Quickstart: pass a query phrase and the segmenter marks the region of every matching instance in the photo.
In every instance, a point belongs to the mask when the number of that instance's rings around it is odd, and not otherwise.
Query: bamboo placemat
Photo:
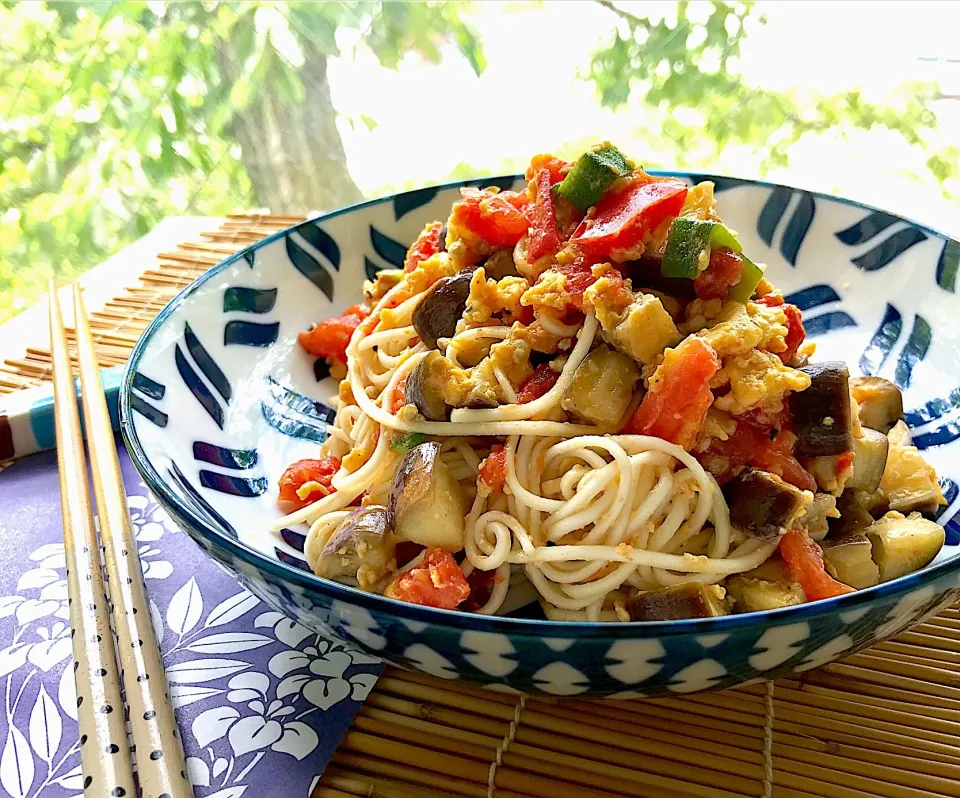
[[[776,681],[771,701],[763,685],[691,696],[621,702],[517,697],[392,669],[385,671],[310,798],[426,798],[433,796],[481,798],[607,798],[720,798],[764,795],[765,742],[773,757],[773,798],[927,798],[931,796],[960,796],[960,604],[890,642],[795,678]],[[248,244],[303,219],[299,216],[236,215],[227,218],[219,230],[160,254],[157,263],[90,317],[102,366],[121,365],[146,325],[176,293],[209,267]],[[0,364],[0,394],[50,381],[50,353],[45,346],[27,346],[23,356]]]

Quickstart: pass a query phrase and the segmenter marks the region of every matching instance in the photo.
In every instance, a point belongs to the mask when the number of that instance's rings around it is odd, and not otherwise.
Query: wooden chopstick
[[[77,401],[61,310],[56,289],[51,282],[49,289],[49,305],[58,464],[73,651],[84,787],[87,795],[136,796],[113,640],[110,628],[96,533],[93,520]]]
[[[129,713],[133,741],[136,748],[139,780],[143,798],[193,798],[193,792],[186,770],[185,758],[171,702],[160,650],[152,627],[138,551],[130,520],[113,434],[89,323],[80,291],[74,286],[75,323],[84,415],[105,564],[111,591],[111,603],[122,677]]]

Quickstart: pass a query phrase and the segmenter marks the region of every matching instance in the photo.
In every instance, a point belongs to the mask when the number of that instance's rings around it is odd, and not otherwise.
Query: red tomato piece
[[[789,415],[785,412],[773,418],[755,411],[737,418],[737,425],[734,434],[726,441],[714,440],[706,451],[697,456],[703,466],[712,473],[721,485],[729,481],[745,466],[749,465],[774,473],[800,489],[816,491],[816,482],[792,454],[794,442],[793,437],[781,433],[789,431]]]
[[[785,302],[781,295],[771,293],[758,298],[756,303],[774,307],[782,307],[787,319],[788,331],[785,341],[788,349],[777,355],[785,365],[795,356],[800,346],[805,339],[805,330],[803,326],[801,312],[797,306]]]
[[[565,290],[570,296],[572,301],[572,307],[568,307],[568,312],[585,310],[584,294],[588,288],[598,281],[599,277],[594,275],[592,267],[596,261],[581,254],[572,263],[549,269],[543,273],[559,272],[564,276]],[[623,275],[615,268],[605,270],[600,276],[608,279],[610,286],[606,289],[605,296],[610,297],[611,306],[627,307],[632,298],[632,292],[628,290],[624,282]]]
[[[405,377],[399,381],[395,388],[390,406],[390,410],[395,416],[406,403],[405,396],[405,389],[407,378]]]
[[[525,176],[527,180],[533,179],[542,169],[546,169],[550,176],[551,185],[561,182],[565,177],[564,170],[571,165],[569,163],[550,154],[537,154],[531,160],[530,165],[526,171]]]
[[[454,203],[452,211],[452,219],[493,246],[502,248],[514,246],[527,231],[528,223],[522,211],[525,201],[522,196],[516,192],[503,191],[498,193],[487,189],[461,188],[461,201]]]
[[[730,289],[740,281],[743,269],[743,262],[739,255],[726,248],[711,249],[709,266],[694,279],[694,289],[698,298],[705,300],[716,298],[727,299]]]
[[[536,178],[537,186],[537,196],[531,216],[530,234],[528,249],[528,260],[532,262],[542,257],[555,254],[559,250],[561,245],[557,225],[557,217],[551,189],[551,173],[545,168],[541,168]]]
[[[720,362],[714,349],[699,338],[689,337],[679,344],[667,370],[661,371],[667,360],[658,369],[654,376],[659,378],[650,388],[637,410],[624,429],[625,433],[651,435],[677,444],[689,450],[697,440],[708,410],[714,399],[709,383],[720,367]]]
[[[804,530],[794,529],[786,532],[780,539],[779,549],[792,579],[800,584],[808,601],[814,601],[855,592],[852,588],[834,579],[825,569],[822,550],[809,536]]]
[[[802,321],[802,315],[800,310],[795,305],[787,303],[782,306],[787,319],[788,325],[788,331],[785,341],[788,348],[783,352],[777,355],[785,364],[791,361],[797,353],[798,349],[805,339],[805,330]]]
[[[322,357],[331,362],[347,363],[346,350],[353,333],[363,320],[370,315],[370,310],[363,303],[349,306],[342,316],[327,319],[322,321],[309,331],[299,333],[298,341],[302,348],[315,357]]]
[[[286,502],[299,508],[312,503],[334,492],[331,485],[333,477],[340,468],[341,463],[340,459],[334,456],[327,456],[320,459],[304,459],[290,465],[284,472],[279,480],[279,501]],[[311,482],[319,483],[303,500],[298,494],[298,490],[304,485]]]
[[[404,573],[399,574],[387,587],[384,593],[388,597],[415,604],[444,609],[453,609],[470,596],[471,589],[466,577],[451,553],[436,547],[428,549],[421,564]]]
[[[427,225],[407,252],[404,263],[404,272],[411,272],[421,263],[441,251],[440,233],[443,227],[442,222],[434,222]]]
[[[651,231],[665,219],[678,214],[684,203],[688,188],[683,182],[673,178],[658,179],[639,173],[629,181],[624,189],[616,193],[607,192],[595,206],[593,217],[581,223],[572,239],[582,251],[598,255],[607,255],[617,249],[628,249],[639,243],[647,232]]]
[[[525,404],[533,401],[545,395],[556,383],[559,378],[559,373],[554,370],[546,363],[542,363],[535,369],[533,373],[521,382],[518,392],[518,404]]]
[[[497,444],[493,446],[489,455],[481,462],[479,470],[479,478],[487,487],[496,492],[502,491],[507,475],[506,471],[507,467],[506,452],[502,445]]]

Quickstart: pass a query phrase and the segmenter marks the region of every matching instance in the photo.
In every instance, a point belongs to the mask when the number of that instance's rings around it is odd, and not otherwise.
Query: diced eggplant
[[[944,499],[934,470],[915,447],[891,445],[880,487],[886,498],[890,510],[905,513],[916,511],[929,514],[935,512]]]
[[[330,579],[341,577],[357,577],[359,581],[374,582],[386,573],[388,564],[393,555],[394,548],[387,508],[379,505],[367,505],[355,509],[346,516],[324,545],[315,567],[315,573],[319,576]],[[358,573],[363,568],[365,579],[360,580]]]
[[[805,603],[806,597],[799,584],[784,580],[768,581],[740,576],[729,578],[726,584],[728,595],[733,599],[735,612],[752,612],[773,610]]]
[[[829,520],[839,516],[836,497],[826,493],[816,493],[813,501],[806,505],[802,514],[797,520],[797,525],[806,530],[810,538],[816,541],[822,540],[827,534],[829,530]]]
[[[639,369],[632,359],[619,352],[602,345],[589,354],[578,368],[562,402],[562,407],[581,419],[600,426],[613,427],[622,419],[632,400],[635,386],[640,378]]]
[[[730,483],[728,501],[731,523],[752,537],[764,540],[776,539],[788,529],[803,511],[804,501],[802,492],[776,475],[751,468],[743,472]]]
[[[771,582],[788,581],[788,577],[789,573],[784,562],[779,555],[776,553],[759,566],[751,570],[739,575],[747,578]]]
[[[850,381],[851,392],[859,407],[859,417],[862,425],[869,428],[886,434],[896,422],[904,418],[902,396],[898,387],[887,379],[873,376],[854,377]]]
[[[830,520],[830,534],[834,537],[840,538],[861,532],[873,523],[874,519],[865,503],[869,503],[871,494],[867,494],[861,491],[845,490],[837,500],[837,508],[841,517]]]
[[[899,512],[890,512],[866,529],[866,535],[872,544],[872,556],[879,569],[880,582],[885,582],[916,571],[928,565],[938,554],[945,542],[945,531],[939,524],[924,518],[917,512],[905,517]]]
[[[470,292],[472,272],[464,271],[450,277],[443,278],[435,283],[413,311],[412,323],[422,342],[430,349],[437,349],[438,339],[453,337],[457,323],[463,315]]]
[[[427,354],[408,376],[404,391],[405,402],[414,404],[422,416],[429,421],[445,421],[449,417],[450,409],[444,402],[441,391],[444,365],[444,356],[438,352],[434,351]]]
[[[887,433],[888,440],[891,446],[898,446],[903,447],[912,446],[912,437],[909,428],[903,420],[898,420]]]
[[[448,226],[445,222],[440,229],[438,238],[439,242],[439,248],[440,252],[446,252],[447,250],[446,242],[448,231]]]
[[[879,488],[888,457],[889,443],[887,436],[883,433],[865,426],[862,430],[863,437],[853,439],[853,451],[854,455],[853,474],[845,485],[846,489],[862,490],[870,494]]]
[[[789,404],[794,426],[793,431],[798,437],[796,452],[798,456],[813,457],[840,454],[852,450],[851,416],[847,366],[841,361],[828,361],[809,365],[799,369],[811,377],[811,385],[806,390],[790,394]]]
[[[484,261],[483,266],[486,277],[496,280],[499,280],[509,276],[519,276],[514,262],[512,249],[504,249],[494,253]]]
[[[821,490],[837,497],[841,494],[853,473],[853,463],[848,451],[840,455],[827,455],[803,459],[803,464],[806,469],[814,478]]]
[[[411,449],[401,460],[395,475],[390,501],[390,511],[396,536],[429,547],[440,547],[452,552],[460,551],[464,545],[465,511],[461,488],[439,456],[440,446],[434,442],[425,442]]]
[[[628,610],[632,621],[656,621],[714,617],[730,614],[725,600],[723,589],[715,585],[705,585],[699,582],[690,582],[650,591],[638,591],[628,598]]]
[[[837,580],[856,589],[862,589],[878,584],[880,577],[879,569],[872,556],[872,545],[865,534],[852,534],[836,538],[828,538],[822,544],[824,559],[827,570]]]

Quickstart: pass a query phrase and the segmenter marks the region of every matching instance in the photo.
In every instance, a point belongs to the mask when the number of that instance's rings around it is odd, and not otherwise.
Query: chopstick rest
[[[99,522],[123,684],[127,702],[141,790],[144,798],[192,798],[193,792],[187,775],[184,754],[171,702],[160,650],[152,627],[138,551],[130,520],[111,424],[99,374],[99,366],[81,293],[74,286],[74,309],[84,415]]]
[[[79,727],[81,761],[85,794],[92,796],[128,796],[132,798],[136,795],[113,639],[110,629],[96,531],[94,526],[76,395],[60,305],[55,286],[51,283],[49,290],[51,343],[54,384],[56,437],[67,579]]]

